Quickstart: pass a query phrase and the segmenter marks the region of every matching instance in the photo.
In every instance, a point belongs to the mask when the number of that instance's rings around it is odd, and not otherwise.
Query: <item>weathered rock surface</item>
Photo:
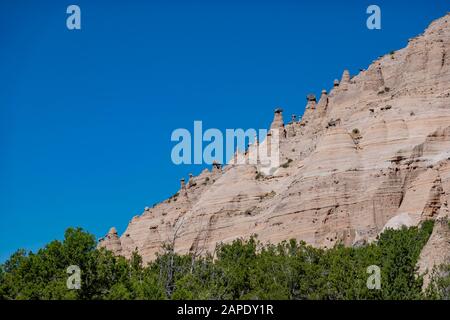
[[[423,250],[419,265],[422,272],[441,262],[450,261],[450,233],[448,229],[450,194],[450,14],[431,23],[424,34],[409,40],[407,47],[374,61],[366,70],[353,77],[346,70],[328,94],[324,89],[318,102],[309,94],[304,115],[301,120],[283,124],[282,110],[277,108],[271,128],[281,129],[280,140],[281,166],[270,176],[261,174],[256,165],[240,165],[214,166],[213,171],[204,170],[198,177],[191,177],[176,195],[134,217],[120,238],[112,231],[98,244],[128,258],[136,248],[146,261],[152,260],[164,242],[172,242],[179,253],[193,252],[200,253],[213,249],[217,243],[257,234],[260,241],[274,243],[292,238],[305,241],[315,246],[330,247],[341,241],[350,246],[373,240],[384,228],[419,224],[426,219],[438,219],[429,242]]]
[[[100,244],[98,244],[102,247],[105,247],[106,249],[111,251],[115,253],[116,254],[121,254],[122,250],[121,241],[115,228],[113,227],[112,227],[104,238],[100,240]]]

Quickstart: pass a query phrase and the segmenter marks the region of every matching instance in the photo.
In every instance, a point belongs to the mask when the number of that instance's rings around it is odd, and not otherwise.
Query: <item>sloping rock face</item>
[[[101,246],[106,248],[106,249],[115,253],[116,254],[121,254],[122,248],[121,241],[115,228],[113,226],[109,231],[107,235],[102,239],[101,240]]]
[[[407,47],[374,61],[367,69],[352,78],[346,70],[340,81],[336,81],[329,94],[324,89],[317,103],[313,95],[308,95],[305,113],[298,122],[293,116],[291,123],[283,124],[282,109],[277,109],[271,127],[280,129],[280,167],[271,175],[263,175],[255,165],[239,165],[215,166],[184,183],[176,195],[134,217],[119,240],[110,234],[98,244],[128,258],[136,248],[146,261],[152,260],[165,242],[173,244],[176,252],[200,254],[214,249],[216,243],[256,234],[261,241],[274,243],[293,238],[321,247],[332,247],[338,242],[351,246],[373,240],[385,228],[419,224],[426,219],[438,219],[433,235],[421,256],[420,268],[423,272],[436,264],[450,259],[448,224],[450,193],[450,14],[432,22],[423,35],[409,40]]]
[[[450,214],[450,164],[448,160],[447,162],[442,162],[438,168],[439,172],[439,176],[435,185],[430,194],[427,210],[427,212],[437,213],[435,224],[432,234],[428,242],[423,249],[421,253],[418,265],[419,267],[419,273],[425,274],[424,281],[424,287],[428,286],[432,272],[433,266],[438,266],[444,263],[450,263],[450,224],[449,220]]]

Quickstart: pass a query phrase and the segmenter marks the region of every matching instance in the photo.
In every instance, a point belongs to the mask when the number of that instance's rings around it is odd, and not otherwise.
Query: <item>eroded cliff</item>
[[[409,40],[407,47],[384,56],[375,61],[365,70],[352,78],[346,70],[328,93],[324,89],[318,100],[312,95],[307,96],[307,106],[302,118],[284,124],[281,111],[277,109],[271,127],[280,128],[280,152],[282,165],[271,175],[263,175],[255,165],[217,165],[184,183],[177,194],[132,219],[120,239],[114,229],[98,244],[128,258],[136,248],[146,261],[152,260],[164,242],[174,243],[175,251],[182,253],[193,252],[200,253],[213,250],[217,242],[227,242],[256,233],[260,241],[274,243],[292,238],[305,241],[316,246],[329,247],[341,242],[347,245],[360,245],[375,238],[384,228],[419,224],[426,219],[437,219],[434,232],[422,253],[419,265],[422,273],[436,264],[450,260],[450,232],[448,228],[450,193],[450,15],[448,14],[430,25],[422,35]]]

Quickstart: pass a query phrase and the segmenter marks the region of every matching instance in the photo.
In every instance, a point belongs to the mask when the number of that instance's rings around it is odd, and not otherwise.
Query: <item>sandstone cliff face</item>
[[[271,128],[281,128],[280,152],[282,165],[271,175],[263,175],[255,165],[239,165],[215,166],[190,179],[176,195],[133,218],[120,238],[112,232],[98,244],[128,258],[136,248],[146,261],[152,260],[164,242],[173,243],[176,251],[182,253],[212,251],[217,243],[257,234],[260,241],[274,243],[292,238],[305,241],[315,246],[330,247],[341,241],[347,245],[357,245],[374,239],[384,228],[418,224],[425,219],[438,219],[434,232],[421,257],[420,268],[423,273],[435,264],[450,260],[450,233],[447,226],[450,198],[450,14],[431,23],[424,34],[410,40],[407,47],[374,61],[368,69],[351,78],[347,71],[328,93],[324,89],[318,101],[312,96],[308,96],[306,109],[302,118],[283,125],[282,110],[277,108]]]

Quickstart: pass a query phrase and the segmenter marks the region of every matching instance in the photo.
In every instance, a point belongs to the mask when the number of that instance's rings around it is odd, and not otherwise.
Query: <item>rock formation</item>
[[[113,227],[112,227],[104,238],[100,239],[99,246],[111,251],[115,253],[116,254],[122,254],[121,249],[122,251],[121,245],[121,241],[115,228]]]
[[[274,112],[274,117],[273,121],[271,125],[271,129],[277,129],[284,126],[284,123],[282,114],[283,110],[280,108],[276,108]]]
[[[284,135],[280,134],[280,167],[271,175],[260,174],[256,165],[228,165],[221,167],[215,165],[212,171],[205,169],[199,176],[191,177],[187,186],[183,181],[180,192],[132,219],[121,237],[112,229],[99,244],[128,258],[136,248],[146,261],[152,260],[164,242],[172,242],[179,253],[212,251],[217,242],[226,242],[256,234],[261,241],[274,243],[292,238],[305,241],[315,246],[330,247],[339,242],[349,246],[371,241],[385,228],[416,225],[429,218],[437,221],[433,234],[422,252],[419,264],[421,273],[430,270],[435,264],[450,261],[450,233],[448,225],[450,192],[450,15],[447,14],[430,25],[423,34],[409,41],[407,47],[382,57],[353,77],[345,70],[339,83],[336,79],[328,95],[324,89],[317,105],[315,95],[308,96],[306,110],[301,120],[284,124],[281,109],[276,109],[271,129],[283,129]]]

